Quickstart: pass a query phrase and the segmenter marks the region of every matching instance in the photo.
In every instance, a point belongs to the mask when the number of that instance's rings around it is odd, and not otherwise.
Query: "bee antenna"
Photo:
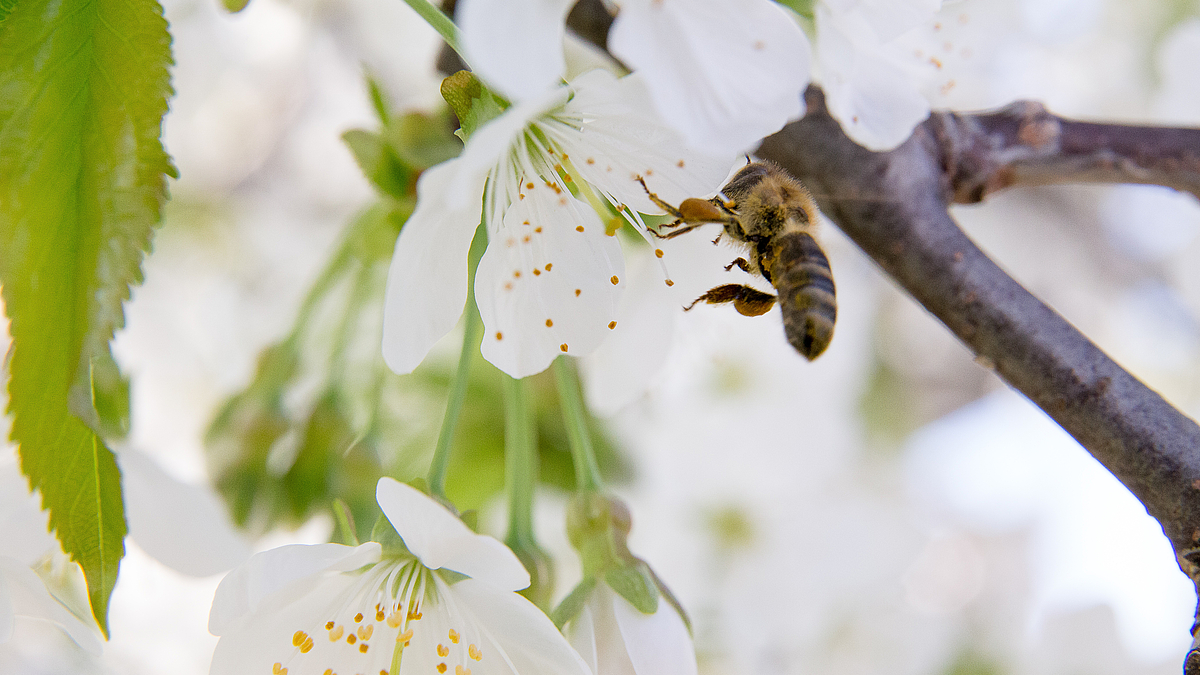
[[[752,161],[749,155],[747,153],[745,156],[746,160],[746,164],[748,165],[752,163]]]

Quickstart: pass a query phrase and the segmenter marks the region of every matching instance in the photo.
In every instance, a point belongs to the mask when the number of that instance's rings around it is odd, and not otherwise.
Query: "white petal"
[[[614,615],[634,670],[639,675],[697,675],[697,667],[694,646],[690,635],[679,614],[671,604],[660,597],[657,611],[653,614],[643,614],[617,594],[609,591],[612,597]]]
[[[667,126],[654,110],[645,81],[636,74],[617,79],[607,72],[598,70],[587,73],[571,83],[576,96],[564,106],[562,118],[581,121],[579,128],[546,125],[545,130],[571,159],[578,176],[641,213],[662,214],[663,210],[651,202],[637,177],[642,176],[651,190],[668,203],[677,204],[687,197],[707,197],[715,194],[739,157],[733,153],[701,152],[686,149],[682,135]]]
[[[75,643],[90,653],[100,655],[102,648],[96,629],[83,622],[73,614],[49,592],[40,578],[28,567],[11,558],[0,557],[0,594],[7,596],[8,614],[7,623],[3,615],[6,608],[0,606],[0,643],[10,638],[15,619],[22,618],[46,621],[61,627]],[[7,636],[4,629],[4,623],[8,624]]]
[[[866,31],[858,14],[835,17],[819,6],[817,14],[818,48],[822,67],[822,82],[831,114],[838,120],[846,134],[862,146],[874,151],[884,151],[894,148],[908,138],[916,126],[928,116],[930,109],[927,99],[921,94],[916,77],[905,69],[880,46],[860,38]]]
[[[649,251],[640,250],[635,252],[627,268],[630,285],[620,300],[617,313],[618,330],[583,362],[585,370],[585,391],[590,409],[600,416],[611,416],[642,394],[662,369],[669,349],[676,319],[681,312],[678,298],[665,284],[662,272]]]
[[[568,624],[567,631],[572,644],[580,653],[595,675],[637,675],[615,616],[613,599],[617,595],[601,581],[592,592],[580,614]],[[659,675],[656,673],[646,673],[643,675]]]
[[[587,667],[545,614],[526,599],[514,593],[500,592],[490,585],[468,578],[442,591],[451,616],[461,616],[467,629],[478,636],[482,659],[463,664],[471,668],[473,675],[589,675]],[[463,643],[475,637],[460,629]]]
[[[565,33],[564,19],[575,0],[460,0],[455,12],[462,32],[462,46],[472,67],[487,83],[513,101],[525,100],[559,83],[564,73],[563,41]]]
[[[199,577],[212,575],[230,569],[247,559],[251,553],[249,547],[232,525],[224,508],[209,488],[182,483],[170,477],[145,454],[126,447],[118,453],[130,532],[140,547],[163,564],[185,574]]]
[[[649,0],[629,0],[623,3],[608,40],[612,52],[646,78],[658,111],[696,147],[737,153],[752,148],[761,138],[778,130],[788,121],[802,114],[801,95],[809,80],[810,59],[807,39],[789,14],[768,0],[707,0],[684,3]]]
[[[291,595],[308,587],[313,577],[327,571],[347,571],[356,569],[379,561],[381,549],[379,543],[370,542],[357,547],[352,547],[335,544],[306,545],[288,545],[253,555],[248,561],[232,571],[221,581],[215,593],[208,626],[209,632],[215,635],[227,635],[237,630],[248,618],[276,595]]]
[[[543,371],[559,354],[587,355],[611,332],[616,316],[616,305],[624,283],[624,266],[618,241],[610,236],[592,208],[571,196],[566,190],[533,180],[525,185],[525,197],[508,208],[501,228],[494,234],[476,272],[475,293],[485,330],[481,351],[485,358],[512,377],[523,377]]]
[[[452,329],[460,316],[466,299],[468,250],[480,219],[483,188],[486,177],[482,172],[460,172],[457,160],[451,160],[426,171],[418,181],[418,206],[402,229],[397,241],[386,284],[382,345],[384,358],[391,370],[401,374],[412,372],[438,340]]]
[[[310,577],[302,587],[292,589],[257,608],[242,624],[222,635],[213,654],[210,675],[262,675],[283,672],[275,664],[288,668],[287,675],[323,675],[328,667],[340,673],[376,673],[389,667],[398,629],[387,622],[388,611],[378,620],[377,605],[382,599],[378,592],[389,571],[398,567],[382,565],[357,573],[327,573]],[[368,644],[368,651],[360,651],[362,643]]]
[[[889,41],[929,19],[940,9],[943,0],[824,0],[824,5],[834,13],[860,13],[870,27],[875,38],[884,42]]]
[[[429,569],[446,568],[486,582],[506,591],[518,590],[529,586],[530,577],[515,555],[500,542],[489,536],[473,533],[463,522],[434,500],[412,487],[385,476],[377,484],[377,501],[384,513],[408,548]]]

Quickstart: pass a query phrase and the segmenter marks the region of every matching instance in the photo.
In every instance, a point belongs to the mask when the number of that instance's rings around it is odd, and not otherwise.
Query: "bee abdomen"
[[[772,269],[772,280],[778,294],[786,337],[795,349],[809,360],[817,358],[830,345],[837,313],[834,283],[828,259],[814,238],[806,232],[790,232],[776,237],[775,244],[777,253]]]

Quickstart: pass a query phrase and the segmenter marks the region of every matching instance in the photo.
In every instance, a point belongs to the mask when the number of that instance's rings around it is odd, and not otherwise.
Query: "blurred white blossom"
[[[221,636],[213,658],[211,675],[321,675],[325,673],[427,673],[530,675],[587,675],[587,668],[543,612],[513,591],[527,586],[530,578],[513,553],[494,538],[473,533],[460,520],[427,496],[390,478],[380,479],[376,500],[408,550],[394,550],[373,542],[354,547],[335,544],[286,546],[258,554],[228,575],[217,588],[209,623],[210,632]]]
[[[481,349],[484,357],[511,376],[522,377],[542,371],[560,354],[586,355],[617,327],[615,306],[626,285],[624,265],[615,232],[623,220],[641,228],[636,212],[660,213],[636,178],[643,176],[668,203],[715,192],[734,160],[683,151],[680,137],[655,117],[646,88],[636,75],[618,79],[598,69],[581,76],[572,83],[516,105],[472,134],[462,156],[426,171],[418,185],[418,207],[399,235],[388,278],[383,331],[384,358],[395,372],[410,373],[459,318],[466,297],[468,249],[481,217],[490,242],[477,270],[474,293],[486,331]]]

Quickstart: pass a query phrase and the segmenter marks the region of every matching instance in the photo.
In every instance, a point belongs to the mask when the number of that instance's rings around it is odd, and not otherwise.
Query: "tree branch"
[[[963,233],[947,212],[950,201],[976,201],[1004,186],[1071,182],[1152,182],[1200,193],[1200,172],[1196,151],[1179,148],[1200,148],[1200,131],[1089,124],[1058,119],[1036,104],[1020,103],[993,113],[970,115],[938,112],[916,129],[910,139],[891,152],[871,153],[848,139],[826,109],[822,91],[809,87],[806,116],[764,141],[757,154],[784,167],[815,191],[821,209],[886,272],[1012,386],[1044,410],[1120,480],[1156,518],[1174,547],[1180,567],[1200,586],[1200,427],[1114,362],[1070,324],[1008,276]],[[1184,663],[1186,675],[1200,675],[1200,638]]]
[[[1200,129],[1139,126],[1082,122],[1062,118],[1048,112],[1039,102],[1020,101],[995,111],[976,113],[935,112],[924,126],[941,147],[943,164],[951,169],[945,177],[950,181],[954,203],[976,203],[992,192],[1011,186],[1033,186],[1068,183],[1130,183],[1163,185],[1200,197]]]

